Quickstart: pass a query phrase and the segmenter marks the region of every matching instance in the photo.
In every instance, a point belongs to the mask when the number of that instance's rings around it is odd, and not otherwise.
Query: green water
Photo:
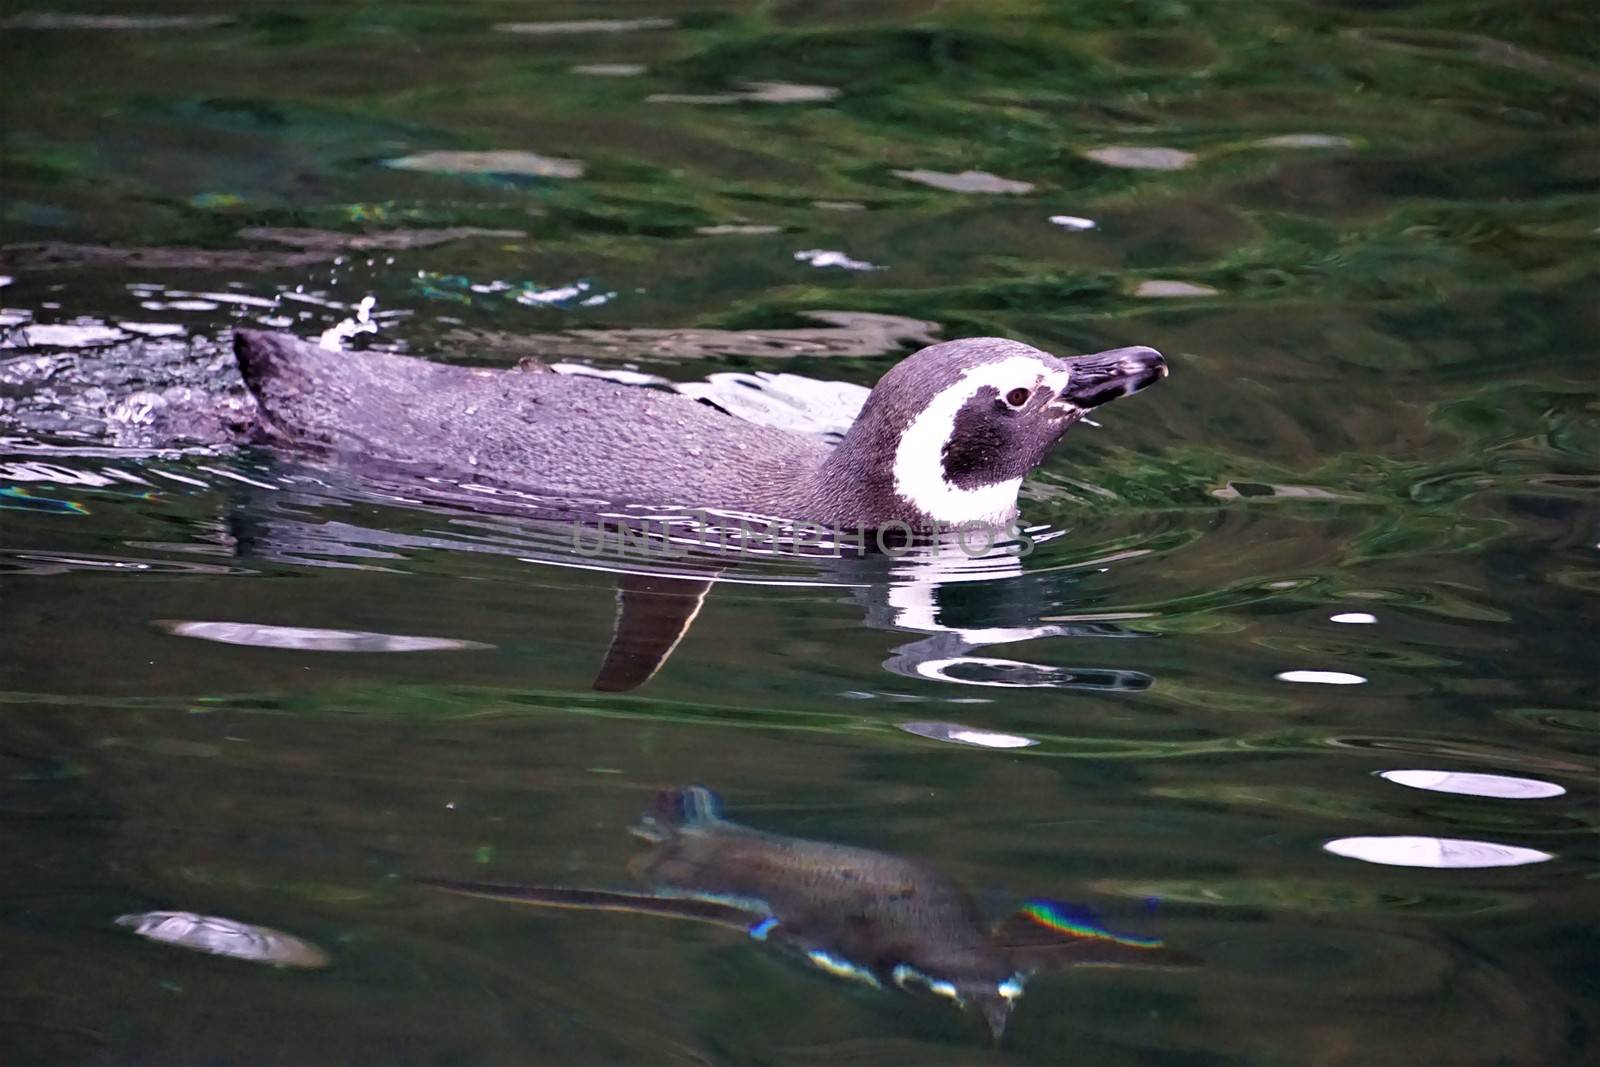
[[[0,358],[0,1057],[6,1064],[997,1063],[1356,1065],[1592,1063],[1598,1024],[1596,596],[1600,582],[1600,14],[1585,2],[1244,2],[200,4],[176,1],[142,24],[118,3],[3,14]],[[503,508],[428,502],[260,451],[134,451],[105,414],[119,396],[223,373],[218,345],[236,322],[321,335],[370,297],[375,329],[350,343],[502,365],[532,354],[692,381],[721,370],[772,370],[864,384],[928,340],[998,333],[1063,354],[1145,343],[1167,354],[1172,378],[1077,429],[1024,490],[1024,517],[1050,535],[1018,568],[963,582],[914,563],[799,568],[768,560],[717,586],[661,673],[628,693],[592,688],[614,625],[617,579]],[[929,860],[978,895],[1076,900],[1204,961],[1197,970],[1077,970],[1035,978],[996,1050],[971,1016],[833,980],[725,930],[626,915],[524,909],[427,891],[413,877],[627,887],[628,826],[660,786],[710,785],[748,825]],[[283,931],[321,947],[330,966],[282,969],[139,939],[114,920],[159,909],[189,911]],[[390,653],[230,644],[182,636],[181,621],[452,638],[475,647]],[[907,732],[930,721],[1038,743],[993,749]],[[503,23],[672,19],[537,33]]]

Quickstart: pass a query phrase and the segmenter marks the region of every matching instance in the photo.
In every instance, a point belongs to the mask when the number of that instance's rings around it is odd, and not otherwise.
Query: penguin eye
[[[1013,389],[1006,394],[1005,399],[1006,403],[1013,408],[1021,408],[1027,403],[1031,395],[1030,390],[1020,387]]]

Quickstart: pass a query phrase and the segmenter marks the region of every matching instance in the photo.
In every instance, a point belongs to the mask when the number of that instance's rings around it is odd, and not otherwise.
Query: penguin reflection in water
[[[701,786],[663,791],[632,830],[654,846],[633,863],[633,872],[648,888],[639,892],[476,883],[422,878],[422,883],[454,893],[535,906],[642,913],[705,922],[743,932],[755,940],[795,955],[829,974],[879,988],[935,996],[979,1015],[997,1043],[1028,979],[1036,972],[1082,966],[1174,967],[1195,965],[1196,958],[1165,948],[1159,939],[1112,933],[1079,909],[1044,899],[1029,900],[995,925],[985,923],[973,898],[935,869],[916,861],[873,850],[767,833],[725,819],[716,795]]]

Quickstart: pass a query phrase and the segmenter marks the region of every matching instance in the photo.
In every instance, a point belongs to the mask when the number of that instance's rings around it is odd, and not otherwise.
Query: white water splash
[[[341,351],[346,341],[360,334],[376,333],[377,325],[371,314],[376,302],[375,297],[367,294],[358,304],[353,317],[346,318],[336,325],[323,332],[319,339],[319,345],[323,348],[332,351]]]

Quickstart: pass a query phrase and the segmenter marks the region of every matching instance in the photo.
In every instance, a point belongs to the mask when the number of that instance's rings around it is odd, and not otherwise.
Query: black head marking
[[[1004,398],[995,387],[981,387],[957,414],[941,456],[945,481],[965,490],[1024,476],[1040,463],[1048,451],[1080,415],[1076,410],[1052,409],[1049,405],[1055,394],[1047,385],[1030,389],[1012,388]],[[1027,392],[1027,398],[1019,405],[1012,403],[1016,392]]]

